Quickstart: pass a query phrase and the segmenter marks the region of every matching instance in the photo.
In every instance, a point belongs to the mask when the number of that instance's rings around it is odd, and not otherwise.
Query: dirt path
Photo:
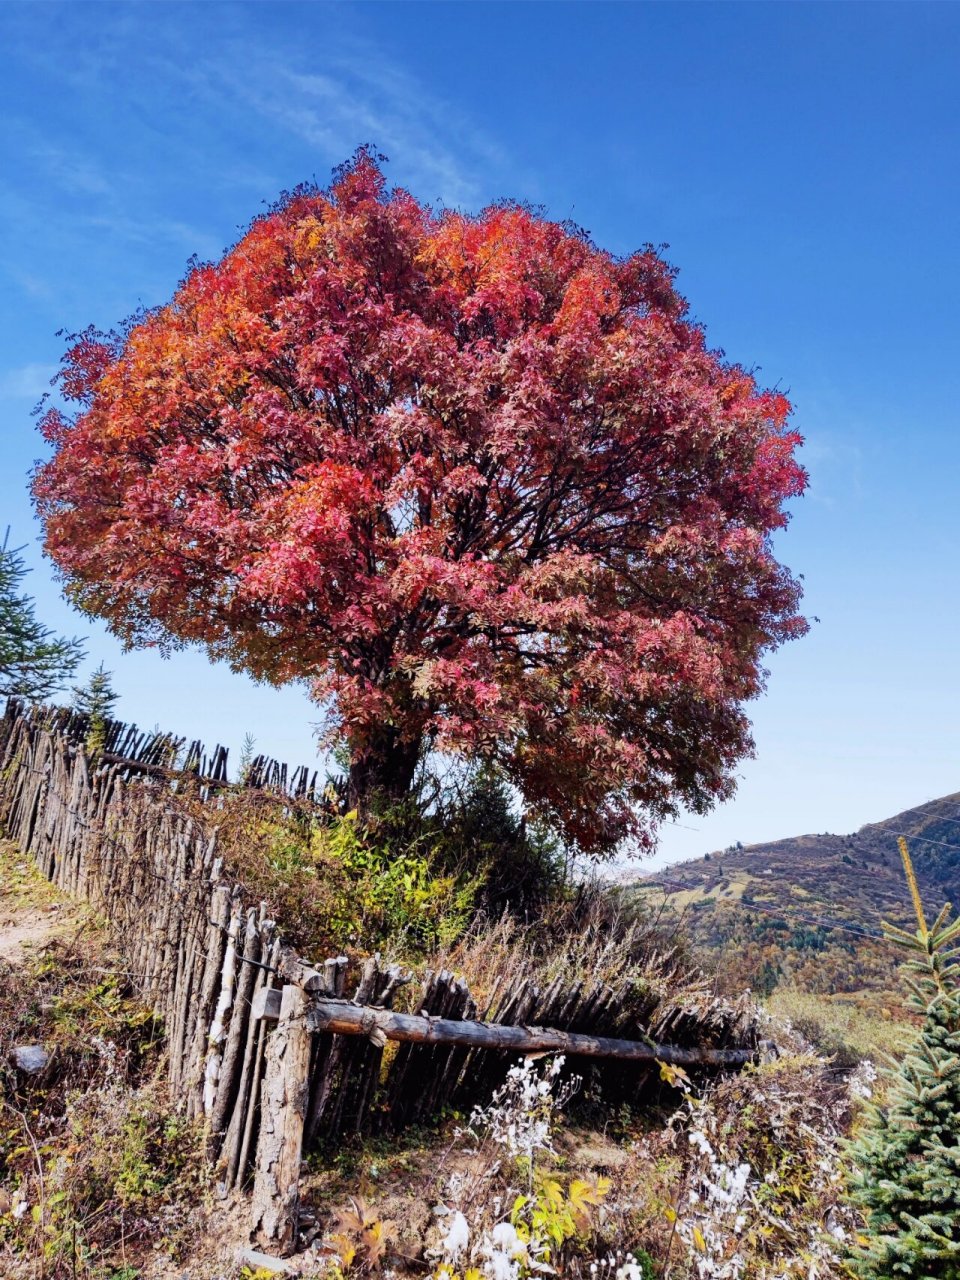
[[[60,893],[44,879],[29,859],[24,858],[13,844],[4,840],[0,844],[0,962],[15,964],[79,923],[82,907]]]
[[[12,964],[21,960],[28,951],[34,951],[59,934],[63,932],[63,923],[58,915],[34,911],[24,911],[11,914],[0,914],[0,960]]]

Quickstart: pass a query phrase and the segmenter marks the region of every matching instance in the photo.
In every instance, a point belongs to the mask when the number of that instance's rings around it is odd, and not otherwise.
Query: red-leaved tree
[[[804,631],[797,584],[772,555],[771,533],[785,524],[784,502],[805,488],[787,401],[708,348],[673,287],[673,272],[650,247],[624,260],[597,249],[582,232],[509,203],[473,215],[428,209],[403,190],[387,191],[377,159],[362,150],[325,191],[301,188],[256,222],[219,263],[194,266],[168,305],[137,318],[116,335],[89,331],[71,340],[59,384],[76,413],[46,412],[41,428],[54,453],[33,479],[47,546],[75,601],[129,643],[202,644],[210,654],[273,684],[307,680],[350,754],[350,790],[358,802],[404,796],[425,748],[493,760],[531,805],[586,851],[606,852],[628,834],[643,840],[681,804],[700,812],[733,789],[732,768],[752,747],[743,704],[763,687],[763,653]]]

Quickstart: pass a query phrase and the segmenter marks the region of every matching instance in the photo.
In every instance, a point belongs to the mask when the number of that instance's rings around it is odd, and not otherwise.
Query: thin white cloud
[[[343,150],[343,139],[358,142],[371,141],[393,156],[429,198],[438,198],[449,204],[476,202],[480,189],[473,161],[491,161],[493,149],[475,132],[453,118],[449,106],[433,99],[410,77],[383,63],[372,66],[343,60],[337,68],[338,76],[305,74],[282,69],[271,82],[269,95],[260,98],[266,110],[310,141],[322,141],[328,149]],[[450,134],[456,135],[458,144],[455,152]]]
[[[50,381],[57,371],[57,366],[38,363],[32,363],[0,373],[0,399],[19,399],[36,401],[51,390]]]
[[[220,255],[225,247],[216,242],[214,238],[192,225],[174,219],[154,218],[147,222],[142,222],[133,217],[114,212],[110,212],[86,218],[87,225],[108,231],[115,238],[136,244],[150,244],[160,241],[182,246],[188,253],[211,259]]]
[[[113,188],[106,176],[91,159],[77,152],[70,152],[60,147],[44,144],[32,148],[28,153],[60,187],[71,194],[94,196],[109,195]]]
[[[258,114],[269,126],[277,127],[314,148],[327,162],[340,163],[362,143],[371,143],[387,154],[404,182],[416,188],[418,195],[450,205],[475,204],[487,196],[490,171],[505,171],[509,168],[504,152],[449,103],[432,95],[417,79],[399,68],[376,48],[342,43],[340,49],[326,58],[323,71],[275,49],[252,54],[250,46],[228,49],[214,58],[194,63],[179,73],[190,77],[192,90],[217,102],[222,111],[230,100],[235,111]]]
[[[851,495],[861,496],[864,490],[863,479],[864,454],[861,448],[854,442],[819,432],[815,434],[806,433],[799,459],[807,469],[810,477],[810,485],[806,496],[812,503],[833,508]]]
[[[265,202],[275,198],[284,184],[312,178],[322,181],[361,144],[371,143],[389,156],[388,180],[411,188],[422,200],[474,208],[501,192],[507,175],[515,172],[504,153],[471,118],[395,63],[389,51],[356,36],[348,19],[331,18],[322,57],[280,27],[265,26],[242,6],[232,8],[215,41],[197,40],[205,25],[158,24],[148,47],[139,43],[143,24],[126,19],[84,44],[78,59],[53,58],[49,46],[22,38],[21,52],[41,77],[68,84],[78,100],[95,102],[111,84],[110,102],[133,121],[132,136],[144,145],[107,149],[94,137],[47,138],[27,116],[10,120],[6,140],[31,180],[0,190],[0,222],[4,229],[0,271],[15,288],[63,315],[87,313],[81,286],[69,267],[71,262],[104,262],[104,280],[114,281],[111,263],[156,245],[216,260],[241,227],[223,229],[223,208],[244,208],[251,189]],[[167,273],[154,282],[138,259],[138,282],[147,301],[169,289]],[[210,193],[216,220],[210,224],[183,197],[191,189]],[[163,104],[171,105],[171,132],[156,128]],[[53,41],[60,48],[69,37],[69,22]],[[146,167],[135,159],[146,147],[153,159]],[[128,304],[129,291],[119,288],[120,310]],[[104,298],[101,312],[109,317],[114,301]],[[52,265],[51,244],[66,263]]]

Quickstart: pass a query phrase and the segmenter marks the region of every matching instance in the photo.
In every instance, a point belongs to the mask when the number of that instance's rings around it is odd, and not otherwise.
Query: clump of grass
[[[429,967],[451,969],[462,975],[481,1008],[520,972],[543,991],[555,981],[569,989],[581,983],[585,990],[596,984],[616,989],[618,1015],[625,1028],[647,1021],[654,1010],[669,1003],[704,1009],[716,1001],[711,982],[692,961],[682,936],[646,911],[637,898],[596,880],[569,887],[528,919],[508,912],[496,918],[478,916],[457,943],[432,955]]]
[[[530,916],[505,913],[495,918],[481,915],[449,954],[452,961],[482,987],[486,970],[506,971],[523,959],[525,973],[542,986],[556,979],[598,981],[613,985],[643,970],[655,956],[661,968],[676,970],[687,965],[688,955],[682,938],[676,931],[661,929],[658,921],[626,894],[598,880],[588,880],[568,887]]]

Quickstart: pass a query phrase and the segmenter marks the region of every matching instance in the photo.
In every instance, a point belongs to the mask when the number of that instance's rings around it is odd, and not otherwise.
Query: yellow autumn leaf
[[[691,1084],[690,1077],[682,1067],[658,1060],[661,1080],[673,1087],[684,1089]]]
[[[612,1185],[610,1178],[601,1175],[593,1183],[577,1177],[571,1181],[568,1192],[568,1197],[572,1207],[578,1209],[584,1206],[598,1206],[609,1192]]]
[[[580,1178],[574,1178],[569,1185],[568,1194],[569,1205],[578,1229],[582,1232],[589,1227],[591,1220],[591,1209],[600,1205],[608,1193],[612,1185],[611,1180],[601,1175],[591,1182]]]
[[[341,1261],[344,1267],[350,1267],[355,1259],[357,1250],[355,1245],[343,1235],[336,1235],[331,1238],[331,1242],[335,1245]]]
[[[547,1205],[552,1209],[556,1210],[562,1207],[564,1198],[562,1185],[555,1179],[543,1177],[540,1187],[541,1195]]]
[[[706,1240],[698,1227],[694,1226],[693,1231],[693,1237],[694,1243],[697,1249],[702,1252],[707,1252],[707,1247]]]

